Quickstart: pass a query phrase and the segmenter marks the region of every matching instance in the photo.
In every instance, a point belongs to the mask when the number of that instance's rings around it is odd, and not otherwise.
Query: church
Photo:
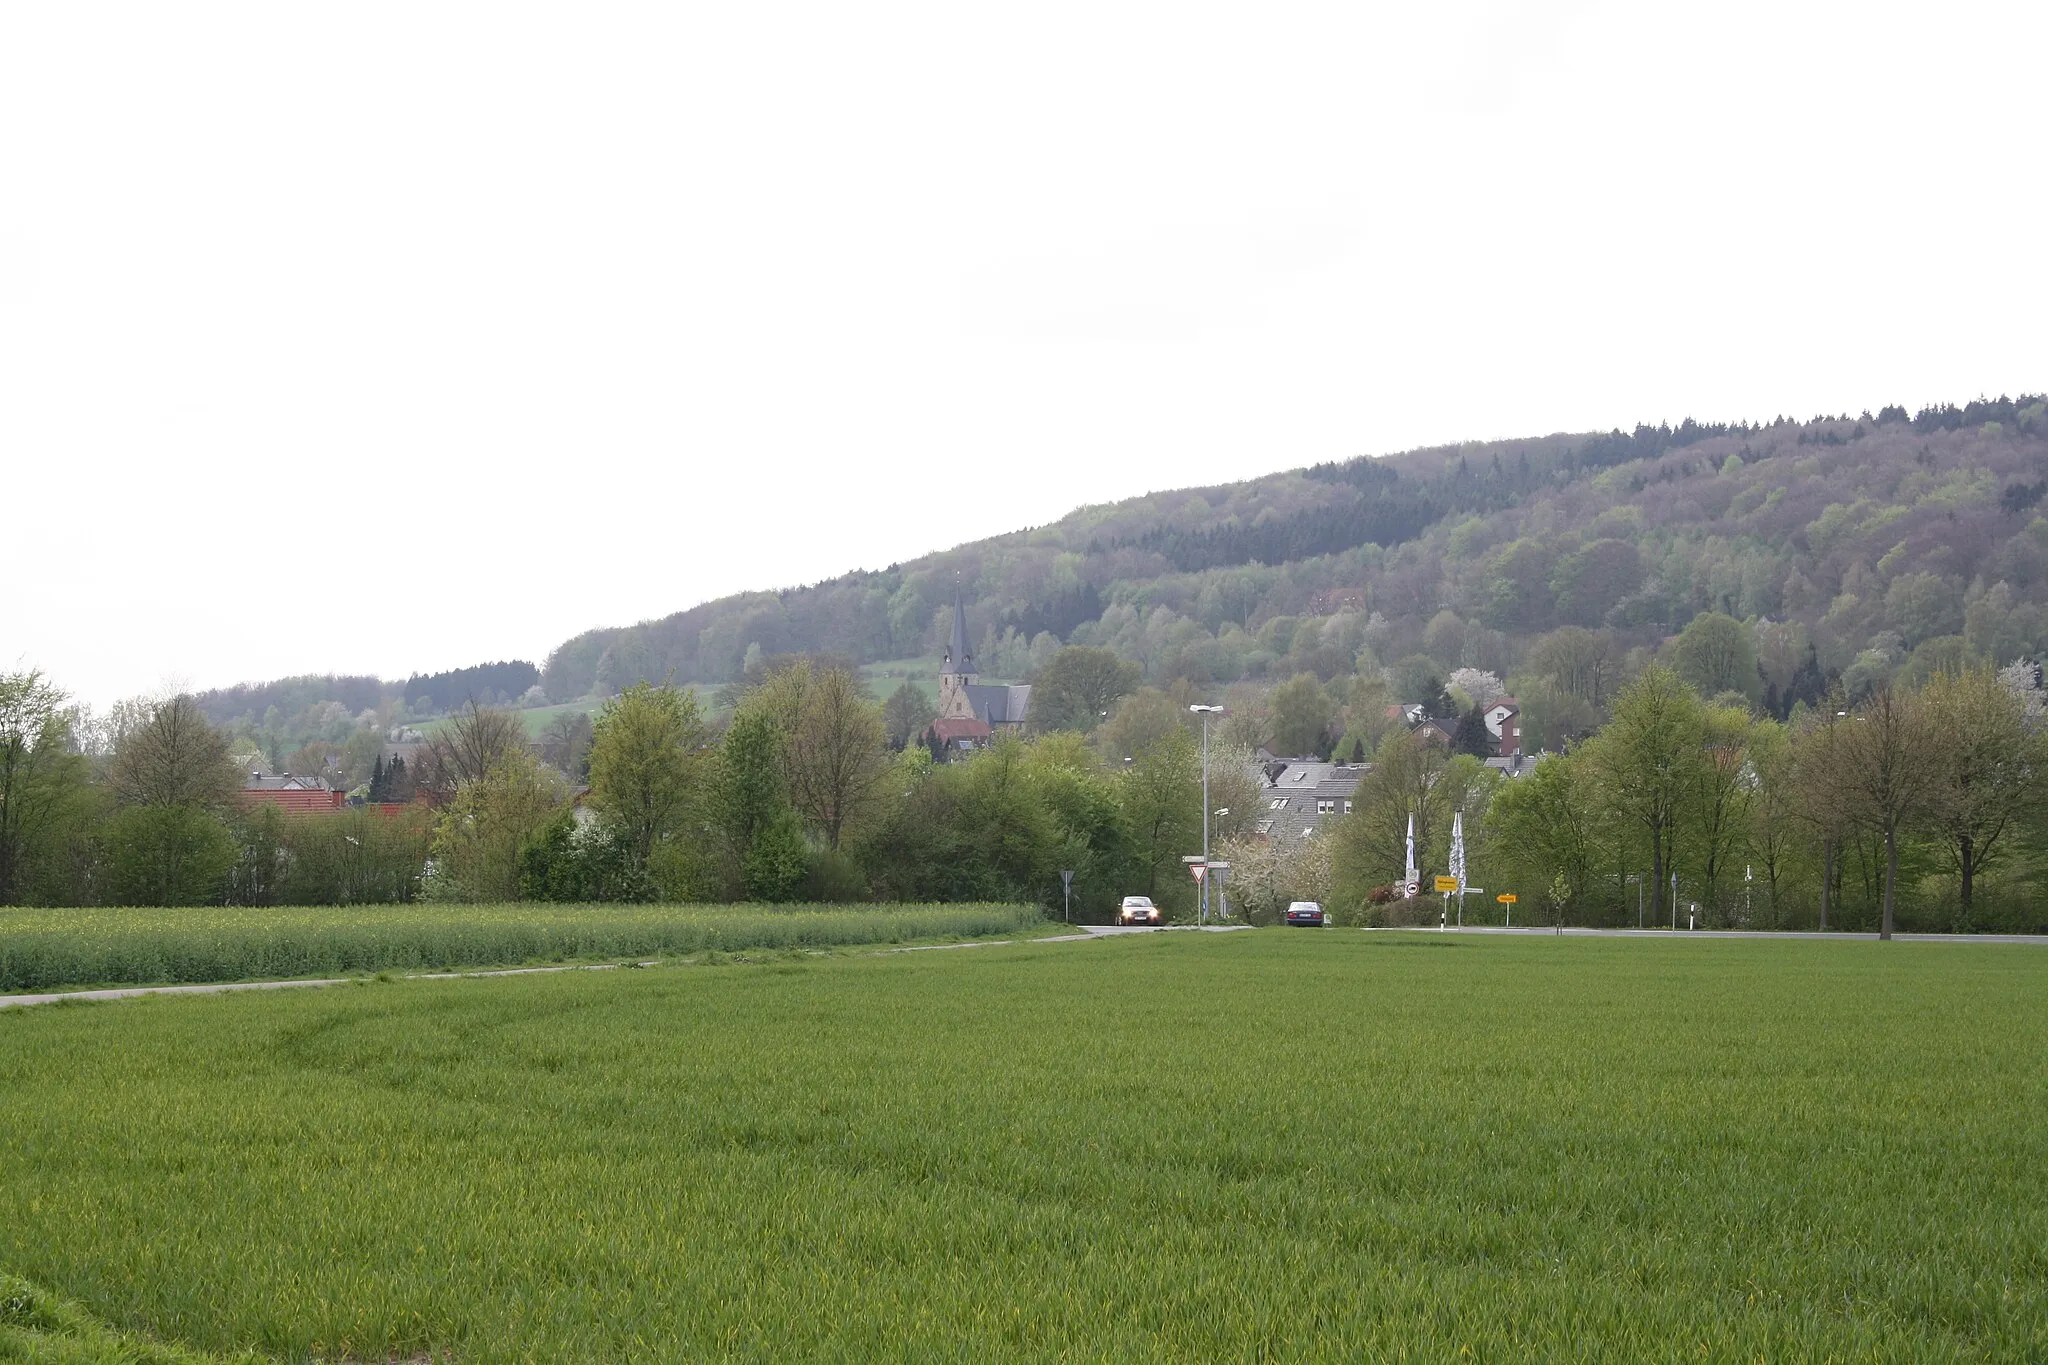
[[[979,684],[968,636],[963,600],[956,595],[950,638],[941,671],[937,717],[922,737],[927,746],[948,759],[987,746],[998,733],[1020,731],[1025,723],[1032,688],[1028,685]]]

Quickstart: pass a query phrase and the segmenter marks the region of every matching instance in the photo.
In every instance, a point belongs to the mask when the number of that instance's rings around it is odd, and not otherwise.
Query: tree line
[[[1986,666],[1937,674],[1917,688],[1884,684],[1854,703],[1839,688],[1791,724],[1756,714],[1730,697],[1705,698],[1673,668],[1653,663],[1619,693],[1608,724],[1513,781],[1482,775],[1434,746],[1406,745],[1383,761],[1361,788],[1356,826],[1337,831],[1334,882],[1341,896],[1364,897],[1399,875],[1398,826],[1413,812],[1430,868],[1443,870],[1450,816],[1463,809],[1475,884],[1519,893],[1525,914],[1582,924],[1781,928],[1875,929],[1887,937],[1903,922],[1927,930],[2037,930],[2048,926],[2035,884],[2048,844],[2041,776],[2047,770],[2038,675],[2030,664],[1997,673]]]
[[[735,697],[731,714],[708,718],[686,688],[639,682],[607,701],[589,723],[580,784],[529,737],[517,713],[471,704],[428,738],[405,765],[374,766],[380,796],[402,783],[413,803],[299,815],[245,800],[228,736],[186,695],[123,707],[124,723],[101,745],[91,744],[66,696],[35,672],[0,676],[0,904],[261,904],[390,901],[709,901],[1022,900],[1062,908],[1061,870],[1075,871],[1073,911],[1100,920],[1123,894],[1150,894],[1169,908],[1190,902],[1194,886],[1180,860],[1201,846],[1199,745],[1183,726],[1168,727],[1126,762],[1105,755],[1072,730],[1001,739],[959,762],[940,762],[920,743],[891,744],[884,711],[846,665],[793,657],[776,661]],[[1212,796],[1248,817],[1255,804],[1248,755],[1218,753]]]

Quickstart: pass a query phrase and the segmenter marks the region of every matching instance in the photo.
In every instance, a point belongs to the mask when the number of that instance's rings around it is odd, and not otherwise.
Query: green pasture
[[[853,956],[490,980],[376,982],[319,990],[0,1011],[0,1266],[112,1328],[215,1353],[254,1348],[273,1358],[654,1361],[690,1359],[2021,1360],[2048,1357],[2048,951],[2025,947],[1823,941],[1530,939],[1265,930]]]
[[[928,699],[935,705],[939,694],[939,676],[943,662],[937,655],[867,663],[859,666],[858,671],[870,694],[879,700],[884,700],[905,681],[910,681],[927,695]]]
[[[0,909],[0,991],[37,991],[81,985],[192,983],[331,976],[396,969],[507,966],[769,948],[804,948],[1046,932],[1048,927],[1036,906],[978,904],[839,906],[620,904],[573,906],[521,903],[494,905],[373,905],[369,906],[49,909]]]

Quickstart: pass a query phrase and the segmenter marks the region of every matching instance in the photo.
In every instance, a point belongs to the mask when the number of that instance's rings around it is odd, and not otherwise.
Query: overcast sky
[[[963,5],[435,5],[15,4],[0,20],[0,668],[38,666],[85,699],[330,670],[397,675],[544,652],[578,629],[657,616],[738,589],[790,585],[1054,518],[1080,503],[1422,444],[1684,418],[1764,418],[2048,388],[2041,296],[2044,5],[1961,4]]]

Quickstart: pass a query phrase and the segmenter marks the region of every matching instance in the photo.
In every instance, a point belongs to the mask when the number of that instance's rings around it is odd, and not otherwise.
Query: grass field
[[[1948,944],[1465,938],[1270,930],[487,981],[374,983],[315,992],[46,1007],[0,1015],[0,1264],[117,1326],[211,1350],[371,1360],[429,1351],[463,1361],[796,1358],[1911,1360],[2042,1359],[2048,1346],[2048,951]]]
[[[1044,932],[1049,928],[1036,907],[978,904],[846,906],[624,905],[560,906],[526,903],[499,905],[388,905],[336,907],[0,910],[0,993],[90,985],[189,983],[338,975],[396,969],[503,966],[769,948],[805,948]]]

